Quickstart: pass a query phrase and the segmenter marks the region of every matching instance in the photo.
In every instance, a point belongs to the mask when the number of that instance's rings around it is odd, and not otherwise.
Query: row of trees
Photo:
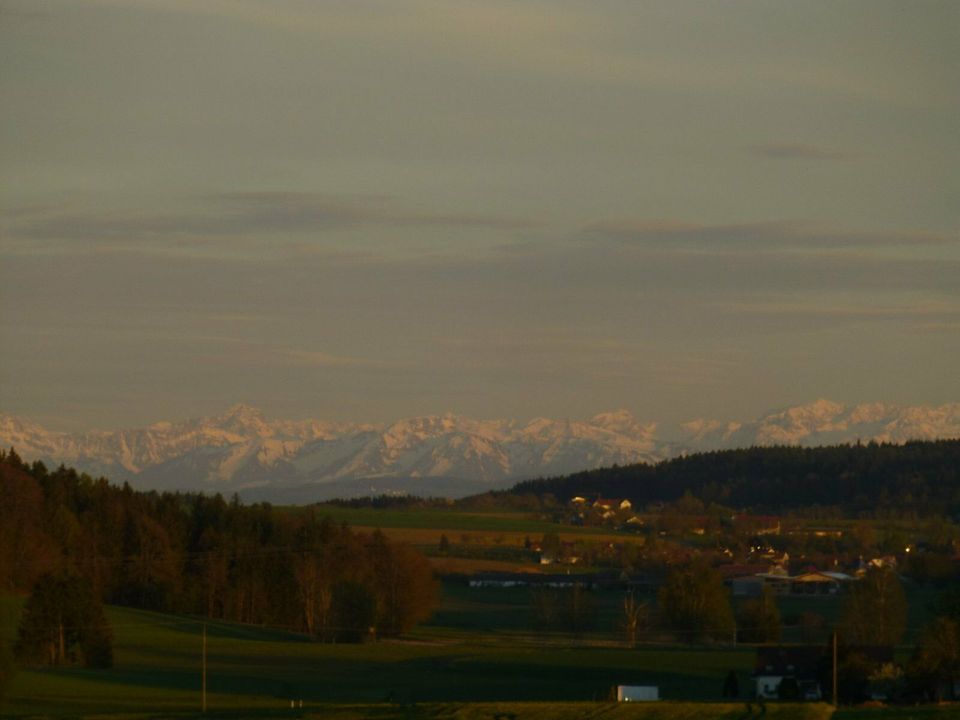
[[[776,594],[765,586],[758,597],[745,599],[734,605],[718,573],[701,559],[672,570],[658,590],[655,610],[642,596],[629,591],[624,597],[617,625],[625,640],[632,644],[653,632],[662,638],[667,633],[679,641],[692,643],[713,642],[775,643],[780,641],[784,621],[781,615]],[[854,584],[844,599],[836,628],[848,644],[860,646],[894,646],[904,638],[908,605],[899,578],[890,569],[871,569],[864,578]],[[530,607],[535,628],[576,634],[593,629],[597,609],[586,585],[575,583],[565,589],[538,585],[530,591]],[[805,612],[797,617],[806,642],[819,642],[827,630],[825,617]]]
[[[382,533],[360,534],[319,515],[314,509],[278,510],[265,503],[249,506],[214,495],[137,492],[62,467],[50,472],[39,462],[28,466],[13,451],[0,453],[0,590],[26,593],[46,582],[70,583],[80,576],[88,583],[91,597],[102,602],[282,627],[307,633],[322,641],[348,641],[370,636],[398,635],[429,616],[437,604],[437,585],[426,558],[409,547],[389,542]],[[49,659],[57,660],[59,649]]]
[[[597,495],[630,498],[635,507],[654,502],[677,501],[687,490],[704,503],[778,513],[801,511],[817,514],[824,508],[833,508],[846,516],[917,517],[960,513],[960,439],[894,445],[876,443],[813,448],[789,447],[760,447],[695,454],[651,465],[641,464],[592,470],[561,477],[522,482],[500,496],[554,498],[565,504],[574,495]]]
[[[957,699],[955,691],[960,679],[960,585],[941,594],[934,607],[935,618],[922,632],[910,658],[903,667],[893,664],[877,667],[857,648],[895,646],[903,640],[906,628],[908,605],[900,579],[893,570],[874,568],[852,586],[842,605],[836,631],[840,642],[838,688],[841,701],[853,702],[867,697],[871,688],[889,698]],[[760,597],[741,603],[735,616],[719,577],[710,567],[694,565],[673,571],[659,591],[658,600],[661,623],[681,639],[692,641],[715,640],[722,641],[732,638],[735,631],[741,641],[763,643],[780,641],[781,620],[775,596],[765,587]],[[625,613],[625,629],[630,628],[632,612]]]
[[[658,605],[661,624],[685,641],[727,641],[736,638],[744,642],[766,643],[779,641],[782,622],[775,594],[766,586],[759,597],[743,601],[735,612],[718,572],[701,562],[696,562],[684,567],[673,569],[658,593]],[[871,568],[864,577],[853,583],[841,607],[838,630],[849,644],[864,646],[891,646],[900,642],[905,634],[908,606],[902,585],[895,572],[889,569]]]
[[[960,584],[940,594],[933,608],[935,618],[920,634],[910,658],[904,663],[877,664],[865,654],[869,648],[894,647],[903,640],[906,628],[908,605],[899,576],[890,569],[872,569],[854,584],[844,599],[834,632],[838,639],[838,695],[841,702],[858,702],[877,692],[891,700],[957,700],[956,690],[960,682]],[[660,626],[681,640],[692,642],[732,640],[734,633],[741,642],[774,643],[780,641],[782,623],[775,595],[766,587],[759,597],[741,602],[735,612],[718,574],[705,565],[695,564],[673,570],[659,591],[657,601]],[[629,595],[624,604],[623,630],[628,640],[636,640],[637,617],[647,618],[645,606],[638,612],[636,604]],[[830,648],[824,647],[821,685],[829,690],[832,686]],[[783,698],[795,698],[785,686]]]

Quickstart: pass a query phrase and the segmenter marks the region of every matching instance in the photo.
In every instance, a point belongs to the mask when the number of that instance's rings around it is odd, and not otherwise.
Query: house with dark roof
[[[821,678],[827,685],[826,689],[828,693],[833,660],[829,649],[824,646],[764,646],[757,648],[754,674],[756,698],[761,699],[775,699],[822,700],[825,694],[821,687]],[[874,670],[894,664],[894,649],[888,646],[847,646],[841,648],[839,660],[854,654],[859,655]]]
[[[757,651],[754,674],[756,698],[761,699],[779,699],[783,690],[782,683],[787,682],[796,692],[796,699],[807,700],[821,700],[823,695],[819,682],[822,664],[827,661],[824,648],[816,646],[758,647]]]

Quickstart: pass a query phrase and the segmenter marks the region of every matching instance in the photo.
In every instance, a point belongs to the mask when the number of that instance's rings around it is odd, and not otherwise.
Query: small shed
[[[617,690],[617,702],[647,702],[659,700],[659,686],[637,685],[618,685]]]

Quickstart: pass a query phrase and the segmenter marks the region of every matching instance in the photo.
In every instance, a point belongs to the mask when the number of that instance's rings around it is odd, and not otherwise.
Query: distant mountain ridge
[[[849,406],[827,400],[821,400],[772,412],[757,420],[746,423],[699,420],[686,423],[682,426],[685,435],[684,444],[694,450],[701,451],[753,446],[794,445],[814,446],[871,441],[899,444],[912,440],[954,439],[960,437],[960,403],[950,403],[939,406],[902,406],[880,403],[869,403]]]
[[[658,461],[694,452],[757,445],[818,445],[865,441],[900,443],[910,440],[960,438],[960,403],[905,407],[876,403],[848,406],[825,400],[779,410],[747,423],[700,419],[683,424],[679,441],[658,439],[656,423],[640,423],[626,410],[602,413],[583,421],[537,418],[526,423],[514,420],[478,420],[450,414],[407,418],[388,425],[332,422],[268,420],[259,409],[237,404],[220,415],[177,422],[159,422],[141,429],[71,433],[53,432],[27,420],[0,413],[0,446],[14,447],[22,457],[55,465],[62,463],[143,489],[200,490],[242,494],[247,497],[301,502],[339,496],[413,490],[455,496],[509,485],[516,481],[541,476],[563,475],[596,467]]]

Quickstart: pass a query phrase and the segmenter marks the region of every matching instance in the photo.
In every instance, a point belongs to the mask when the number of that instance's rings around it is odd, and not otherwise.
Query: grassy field
[[[538,542],[545,533],[554,533],[563,541],[583,540],[592,543],[644,543],[644,538],[627,533],[618,533],[604,527],[577,527],[560,525],[531,517],[528,513],[484,512],[466,512],[438,509],[399,510],[321,506],[317,510],[339,522],[347,522],[355,531],[368,533],[379,529],[392,540],[407,543],[427,552],[434,567],[440,575],[469,574],[486,571],[565,572],[565,567],[539,565],[536,553],[527,552],[525,557],[518,557],[527,542]],[[455,550],[440,557],[436,551],[444,535]]]
[[[824,705],[784,705],[763,707],[741,703],[709,704],[677,703],[666,702],[653,705],[602,703],[482,703],[459,705],[428,706],[412,709],[374,708],[354,708],[361,714],[341,717],[385,718],[447,718],[454,720],[578,720],[586,718],[600,718],[608,720],[698,720],[703,718],[723,720],[745,720],[764,718],[775,720],[826,720],[830,718],[832,709]],[[341,715],[325,715],[340,719]],[[378,709],[386,714],[375,714]]]
[[[527,588],[469,588],[465,581],[451,580],[443,582],[442,603],[432,619],[420,631],[445,628],[489,635],[507,632],[533,632],[537,626],[537,619],[531,601],[531,591]],[[824,618],[826,624],[813,636],[813,642],[823,644],[827,642],[831,628],[839,619],[843,597],[831,596],[782,596],[777,599],[784,625],[782,642],[798,644],[802,642],[801,631],[796,624],[799,614],[804,611],[816,613]],[[610,639],[619,638],[618,629],[622,613],[623,590],[610,589],[589,593],[588,600],[593,609],[594,619],[590,629],[592,635]],[[907,585],[909,608],[904,645],[910,646],[914,643],[924,625],[931,620],[930,605],[937,593],[933,587]],[[657,595],[651,594],[637,598],[648,603],[655,609]],[[654,639],[658,634],[654,632],[646,639]]]
[[[734,669],[746,696],[754,654],[752,648],[617,647],[542,636],[517,642],[510,632],[523,624],[509,617],[523,599],[490,591],[476,594],[463,589],[448,591],[443,611],[409,641],[359,645],[319,645],[294,634],[227,623],[208,623],[208,716],[226,718],[441,718],[519,720],[527,718],[642,718],[676,720],[691,718],[857,719],[960,717],[960,707],[843,710],[836,714],[825,704],[718,703],[725,675]],[[200,702],[201,623],[192,618],[112,607],[107,611],[115,636],[116,666],[110,670],[60,669],[22,670],[16,675],[0,713],[4,717],[92,717],[131,718],[197,716]],[[665,701],[655,705],[618,705],[608,700],[615,684],[656,684]],[[2,636],[9,641],[21,600],[6,597],[0,604],[7,621]]]
[[[483,572],[531,572],[536,573],[540,571],[540,567],[529,563],[484,559],[465,558],[433,555],[428,557],[429,562],[436,572],[441,576],[454,574],[459,575],[468,575]]]
[[[960,703],[907,707],[876,707],[842,708],[836,711],[832,716],[833,720],[943,720],[960,718]]]
[[[346,522],[354,527],[434,529],[450,532],[450,528],[456,528],[456,532],[510,532],[535,533],[556,532],[558,525],[549,521],[532,518],[528,513],[486,513],[436,509],[399,509],[353,508],[330,505],[316,507],[318,514],[330,517],[337,522]]]
[[[522,587],[506,588],[470,588],[464,581],[444,581],[442,589],[442,603],[429,622],[418,629],[418,633],[434,633],[445,631],[463,637],[465,633],[476,637],[495,638],[504,633],[536,634],[547,639],[551,635],[538,629],[538,619],[531,600],[531,589]],[[623,591],[619,590],[589,592],[587,601],[591,609],[592,621],[588,629],[591,637],[608,640],[620,637],[617,630],[622,612]],[[561,637],[574,641],[568,633],[560,633]]]
[[[616,684],[658,684],[665,699],[718,699],[726,673],[732,668],[746,677],[752,662],[752,652],[743,650],[651,648],[633,651],[619,648],[481,643],[464,640],[392,642],[364,645],[320,645],[291,634],[223,623],[209,623],[208,628],[208,698],[210,709],[261,711],[289,708],[289,700],[303,700],[307,709],[331,703],[396,704],[545,701],[602,701]],[[201,624],[194,619],[114,607],[107,609],[115,637],[115,667],[110,670],[63,669],[21,670],[14,679],[3,710],[6,716],[52,715],[60,716],[192,710],[200,703]]]
[[[448,534],[451,540],[463,533],[471,534],[480,533],[487,535],[511,534],[522,539],[525,534],[536,540],[545,533],[558,533],[569,537],[598,536],[615,537],[621,541],[631,535],[613,533],[609,527],[581,527],[562,525],[543,519],[538,519],[525,512],[472,512],[438,509],[399,509],[353,508],[330,505],[321,505],[316,508],[319,515],[328,516],[338,522],[346,522],[354,528],[409,529],[434,530]]]
[[[429,546],[437,546],[442,535],[446,535],[451,542],[465,544],[521,547],[526,539],[539,542],[544,532],[555,532],[561,540],[568,541],[583,540],[593,542],[643,542],[643,538],[634,535],[613,533],[609,528],[579,528],[570,526],[552,525],[553,530],[543,531],[495,530],[469,530],[442,528],[397,527],[385,525],[350,525],[359,532],[371,532],[375,529],[379,529],[393,539],[416,545]]]

